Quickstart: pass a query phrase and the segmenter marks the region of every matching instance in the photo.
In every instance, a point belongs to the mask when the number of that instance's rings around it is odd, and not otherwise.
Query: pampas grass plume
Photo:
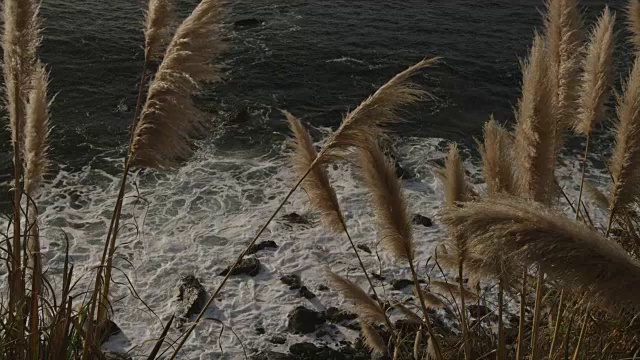
[[[310,199],[313,208],[320,212],[327,228],[336,233],[343,231],[344,219],[338,201],[336,194],[330,183],[328,175],[324,164],[318,163],[313,168],[303,182],[303,187]],[[297,118],[285,110],[284,114],[286,117],[294,137],[290,143],[294,151],[291,156],[295,171],[298,177],[304,175],[316,159],[318,154],[312,140],[307,131]]]
[[[640,0],[629,0],[627,11],[627,27],[629,31],[632,34],[631,41],[636,51],[640,51]]]
[[[513,175],[511,149],[512,143],[509,132],[497,123],[491,115],[490,120],[484,125],[483,132],[484,143],[479,143],[479,148],[483,162],[483,173],[489,196],[494,196],[500,193],[513,193],[515,187]]]
[[[145,104],[135,129],[131,147],[130,164],[134,166],[158,168],[166,168],[173,167],[190,156],[192,152],[191,138],[206,128],[206,117],[195,105],[192,98],[200,89],[200,83],[220,80],[221,74],[221,67],[209,64],[212,58],[221,54],[225,48],[221,38],[221,22],[225,13],[222,0],[202,0],[189,16],[179,25],[173,38],[168,46],[163,60],[149,88]]]
[[[361,319],[370,323],[380,323],[385,322],[385,314],[379,304],[375,301],[357,285],[350,281],[332,272],[327,271],[327,276],[333,286],[337,288],[340,293],[354,304],[354,310]]]
[[[615,15],[606,7],[592,31],[590,37],[585,60],[583,66],[583,72],[581,80],[578,115],[575,127],[575,131],[579,134],[586,135],[590,133],[596,124],[604,118],[605,112],[605,104],[610,94],[613,77],[613,63],[614,31]]]
[[[172,27],[175,21],[174,14],[174,0],[149,0],[148,10],[145,17],[145,56],[146,60],[161,60],[166,46],[171,39],[171,33]]]
[[[361,329],[361,331],[365,341],[365,344],[372,350],[373,354],[386,354],[387,350],[386,344],[384,340],[381,336],[371,324],[364,320],[360,319],[359,322]]]
[[[24,182],[25,192],[32,197],[36,194],[47,168],[47,161],[46,157],[48,148],[49,122],[49,113],[48,109],[49,105],[47,97],[48,77],[47,71],[41,63],[38,63],[34,74],[26,111],[24,155]]]

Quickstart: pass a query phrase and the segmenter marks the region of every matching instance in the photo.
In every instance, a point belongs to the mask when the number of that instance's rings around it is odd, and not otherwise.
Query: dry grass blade
[[[360,165],[366,185],[372,197],[372,207],[380,228],[382,243],[395,257],[409,260],[413,259],[414,251],[412,237],[412,227],[408,212],[408,205],[402,189],[402,185],[395,173],[395,167],[384,155],[375,143],[369,141],[360,145]]]
[[[174,0],[149,0],[149,5],[147,13],[145,17],[145,59],[150,60],[161,60],[166,47],[171,39],[171,31],[175,22],[174,9]]]
[[[438,58],[423,60],[396,75],[345,117],[340,127],[328,139],[325,148],[326,156],[340,156],[346,150],[370,140],[379,138],[384,132],[383,126],[399,121],[398,111],[403,106],[414,103],[423,98],[426,93],[408,80],[419,71],[436,63]]]
[[[578,104],[579,104],[578,115],[575,126],[575,131],[579,134],[588,135],[597,123],[605,117],[605,104],[610,94],[613,77],[613,59],[615,15],[606,7],[591,33],[586,56],[583,67]]]
[[[48,76],[47,72],[42,64],[38,64],[33,77],[32,85],[26,110],[25,138],[24,153],[24,184],[25,192],[32,197],[36,194],[47,168],[47,161],[46,157],[48,148],[49,122],[49,103],[47,98]]]
[[[509,132],[495,121],[492,116],[490,120],[483,126],[484,144],[479,144],[480,151],[483,161],[483,173],[489,196],[493,196],[504,192],[512,194],[515,188],[513,172],[511,151],[512,143]]]
[[[458,283],[450,283],[445,281],[433,280],[430,282],[430,286],[439,291],[440,291],[443,296],[451,295],[457,299],[458,299],[463,295],[466,302],[478,300],[478,295],[468,289],[464,289],[462,294]]]
[[[557,135],[556,140],[560,142],[562,130],[570,127],[572,123],[570,119],[575,110],[576,90],[579,79],[579,73],[581,53],[581,42],[583,38],[582,29],[582,19],[575,0],[548,0],[546,5],[545,32],[545,37],[548,45],[551,81],[551,86],[554,96],[554,106],[556,110]]]
[[[625,85],[623,94],[618,98],[617,111],[618,121],[616,125],[616,141],[613,154],[611,158],[610,170],[613,178],[613,188],[611,194],[611,209],[616,209],[620,207],[625,207],[631,203],[638,200],[640,193],[640,57],[637,57],[630,75]]]
[[[640,51],[640,0],[630,0],[627,9],[627,27],[629,31],[632,35],[631,41],[636,51]]]
[[[374,327],[371,324],[364,320],[360,319],[359,322],[361,329],[361,331],[365,341],[365,344],[372,350],[373,354],[386,354],[387,350],[386,344],[384,340]]]
[[[313,208],[319,211],[328,229],[336,233],[342,232],[344,220],[338,201],[336,194],[330,183],[328,175],[323,163],[315,165],[309,174],[305,179],[302,185],[309,197]],[[294,151],[291,157],[294,168],[297,176],[302,176],[311,166],[316,159],[318,155],[317,151],[310,136],[298,119],[286,111],[284,112],[294,137],[291,142]]]
[[[206,117],[195,105],[191,97],[200,90],[200,83],[220,80],[220,67],[210,64],[212,58],[221,54],[225,48],[221,38],[221,24],[225,11],[221,0],[203,0],[180,25],[168,47],[163,60],[150,86],[145,104],[135,130],[131,147],[131,165],[144,167],[161,168],[173,167],[190,156],[192,152],[191,137],[203,131],[206,127]]]
[[[603,306],[611,306],[624,303],[640,305],[640,295],[636,289],[640,289],[640,263],[628,255],[621,247],[580,223],[568,219],[563,215],[552,211],[540,204],[512,198],[469,203],[462,208],[451,208],[446,210],[442,220],[451,229],[462,236],[466,236],[469,242],[475,249],[477,254],[490,261],[499,256],[505,256],[525,266],[537,265],[544,269],[548,277],[558,282],[561,287],[585,292],[591,298],[600,300]]]
[[[375,301],[357,285],[350,281],[328,270],[327,275],[330,281],[339,291],[343,296],[351,301],[355,305],[354,310],[358,315],[361,318],[371,323],[380,323],[385,322],[385,313],[376,301]]]
[[[515,161],[518,165],[517,174],[519,191],[524,197],[529,198],[542,202],[550,202],[554,187],[555,149],[555,128],[554,115],[552,109],[552,100],[548,75],[549,71],[546,56],[546,46],[543,38],[536,34],[533,43],[528,60],[523,64],[523,73],[522,96],[518,104],[517,121],[515,131],[515,143],[514,147]]]

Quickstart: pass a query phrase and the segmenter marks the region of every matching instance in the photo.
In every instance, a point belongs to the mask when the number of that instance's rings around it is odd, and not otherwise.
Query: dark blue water
[[[525,56],[534,28],[541,23],[539,12],[543,2],[528,0],[503,0],[497,1],[451,0],[358,1],[336,0],[311,1],[242,0],[233,2],[225,31],[231,50],[220,60],[227,64],[226,82],[208,88],[203,97],[202,106],[222,119],[245,107],[253,115],[250,122],[220,138],[220,143],[247,146],[268,146],[281,140],[285,129],[279,109],[286,109],[316,125],[336,126],[345,113],[397,72],[427,56],[443,57],[440,65],[427,71],[417,80],[435,97],[407,113],[408,123],[396,128],[400,133],[470,142],[491,112],[502,122],[510,121],[517,98],[520,75],[518,59]],[[57,94],[53,107],[51,154],[54,163],[80,168],[93,158],[121,155],[127,140],[142,59],[143,2],[127,0],[44,0],[42,12],[46,22],[41,57],[51,70],[51,92]],[[583,1],[587,18],[592,18],[604,6],[602,1]],[[263,25],[250,28],[233,27],[235,20],[257,18]],[[10,174],[9,146],[3,145],[2,174]],[[180,1],[180,12],[184,17],[197,1]],[[625,4],[622,0],[608,2],[615,10]],[[7,133],[3,131],[1,141],[6,145]]]

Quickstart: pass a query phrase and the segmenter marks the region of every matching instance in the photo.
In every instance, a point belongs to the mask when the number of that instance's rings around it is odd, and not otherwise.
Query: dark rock
[[[361,250],[369,254],[372,254],[372,252],[370,248],[367,245],[363,244],[358,244],[356,247]]]
[[[316,295],[312,292],[305,286],[301,286],[299,290],[299,295],[307,299],[311,299],[316,297]]]
[[[319,347],[311,343],[305,342],[290,346],[289,351],[296,359],[315,360],[344,360],[348,359],[346,355],[337,350],[335,350],[327,346]]]
[[[354,320],[358,318],[357,314],[342,310],[335,307],[331,307],[327,309],[323,312],[325,317],[329,322],[336,323],[340,323],[346,321],[350,321]]]
[[[374,272],[372,272],[371,275],[371,277],[379,281],[384,281],[386,278],[380,274],[378,274]]]
[[[293,356],[288,354],[272,351],[263,351],[249,358],[252,360],[298,360]]]
[[[256,332],[258,335],[262,335],[265,334],[266,331],[263,326],[256,326],[255,328]]]
[[[239,125],[244,124],[250,122],[251,118],[251,116],[249,112],[247,107],[245,107],[235,113],[229,120],[229,123],[233,125]]]
[[[359,322],[351,322],[344,325],[345,327],[356,331],[361,331],[361,326]]]
[[[320,284],[322,285],[319,285],[317,289],[320,291],[328,291],[329,289],[326,285]]]
[[[123,353],[106,350],[102,350],[102,355],[104,355],[104,359],[109,360],[133,360],[132,356],[126,353]]]
[[[98,338],[101,338],[103,343],[108,341],[111,336],[114,336],[122,333],[121,329],[120,329],[116,323],[109,319],[108,318],[105,324],[104,324],[101,336]],[[96,323],[98,322],[93,322]]]
[[[256,276],[260,272],[261,266],[259,260],[255,258],[244,258],[239,264],[236,268],[231,271],[231,275],[243,275]],[[232,266],[228,267],[219,274],[219,276],[226,276]]]
[[[489,308],[483,305],[468,305],[467,308],[471,317],[474,318],[482,318],[486,316],[492,312]]]
[[[298,274],[289,274],[281,277],[280,279],[284,284],[288,285],[290,290],[300,289],[301,285],[301,280]]]
[[[414,178],[414,174],[410,171],[406,169],[397,161],[395,161],[395,173],[397,177],[403,179],[408,180]]]
[[[234,27],[244,29],[253,28],[259,26],[263,24],[263,21],[255,18],[247,18],[243,19],[237,20],[234,23]]]
[[[300,215],[294,212],[294,213],[287,214],[282,216],[282,219],[287,222],[292,224],[307,225],[311,225],[309,219],[305,216]]]
[[[206,292],[204,287],[196,277],[192,275],[182,278],[179,286],[177,298],[178,303],[176,311],[176,315],[178,319],[177,324],[179,328],[192,316],[201,312],[207,300]]]
[[[297,333],[308,334],[314,332],[318,327],[326,322],[324,315],[316,311],[307,308],[303,306],[299,306],[288,314],[288,329],[292,332]]]
[[[287,339],[286,338],[285,336],[279,335],[274,335],[268,339],[268,341],[274,344],[285,344]]]
[[[392,287],[396,290],[400,290],[405,288],[409,286],[414,284],[415,283],[411,280],[407,279],[396,279],[398,280],[393,280],[391,283]]]
[[[329,332],[326,331],[321,329],[316,332],[316,337],[321,338],[319,337],[323,337],[329,335]]]
[[[248,255],[254,254],[261,250],[268,249],[277,249],[278,245],[274,241],[268,240],[270,241],[263,241],[256,244],[254,244],[248,249],[247,254]]]
[[[428,217],[418,214],[414,214],[412,218],[412,220],[413,224],[425,226],[425,227],[429,227],[433,226],[433,221]]]

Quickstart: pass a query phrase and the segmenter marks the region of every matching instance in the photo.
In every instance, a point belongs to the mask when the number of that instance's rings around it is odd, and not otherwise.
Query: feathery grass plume
[[[162,60],[163,54],[167,45],[170,41],[172,28],[175,22],[174,5],[174,0],[149,0],[148,10],[145,16],[145,60]]]
[[[599,209],[607,211],[609,210],[610,202],[606,195],[599,190],[593,183],[589,182],[585,182],[584,186],[586,192]]]
[[[386,344],[384,340],[374,327],[368,322],[364,320],[360,319],[359,322],[361,329],[361,331],[365,341],[365,344],[372,350],[373,354],[384,354],[387,352],[387,348]]]
[[[591,33],[584,62],[580,88],[578,114],[575,125],[576,134],[588,135],[597,123],[605,117],[605,104],[610,94],[613,78],[613,59],[615,15],[606,6]]]
[[[640,73],[640,57],[636,57],[633,68],[625,85],[623,94],[618,98],[617,111],[618,121],[616,125],[616,140],[613,154],[611,158],[610,170],[613,178],[613,187],[611,193],[611,201],[610,208],[614,210],[620,207],[625,207],[640,198]]]
[[[630,0],[627,9],[627,27],[629,31],[632,35],[631,41],[634,46],[636,51],[640,51],[640,0]]]
[[[349,299],[354,305],[354,310],[361,319],[370,323],[381,323],[385,322],[385,313],[378,303],[374,300],[357,285],[350,281],[332,272],[328,271],[327,276],[331,282],[345,298]]]
[[[313,208],[319,211],[328,229],[336,233],[344,231],[342,224],[344,223],[343,217],[336,194],[330,183],[328,175],[324,164],[316,164],[307,176],[302,185],[309,197]],[[291,141],[291,145],[294,151],[291,157],[295,171],[298,176],[302,176],[310,168],[312,163],[316,160],[318,154],[312,140],[307,131],[297,118],[288,112],[284,111],[286,117],[294,137]]]
[[[398,112],[402,106],[415,103],[423,98],[426,92],[418,88],[418,86],[409,82],[410,77],[414,75],[419,71],[436,63],[439,58],[432,58],[423,60],[396,75],[390,80],[379,88],[376,92],[364,101],[344,118],[341,125],[328,139],[323,152],[327,157],[340,156],[345,150],[365,143],[371,139],[377,139],[384,135],[383,127],[399,121]]]
[[[518,105],[514,147],[515,161],[518,165],[517,176],[519,191],[524,197],[543,202],[551,202],[554,185],[555,152],[555,125],[552,107],[552,96],[550,88],[546,46],[543,38],[536,33],[528,60],[523,63],[523,71],[522,96]]]
[[[513,259],[525,266],[537,265],[544,269],[549,278],[558,282],[562,288],[585,292],[588,296],[601,301],[603,306],[627,303],[636,306],[640,305],[640,295],[636,289],[640,289],[640,262],[632,258],[618,245],[579,222],[567,219],[564,215],[553,211],[541,204],[514,198],[503,198],[486,200],[467,204],[462,208],[446,208],[442,221],[455,232],[466,237],[476,250],[477,254],[488,261],[492,261],[499,256],[503,255]]]
[[[192,96],[199,91],[201,82],[211,82],[219,80],[221,76],[221,67],[210,64],[212,58],[221,54],[225,47],[221,39],[221,22],[225,12],[222,0],[202,0],[189,16],[179,26],[167,49],[163,60],[149,88],[145,104],[135,130],[130,152],[131,165],[144,167],[161,168],[173,167],[192,154],[191,138],[206,128],[206,115],[195,106]]]
[[[546,4],[545,31],[545,36],[548,46],[550,69],[550,75],[551,86],[554,96],[553,100],[556,114],[557,132],[556,141],[558,141],[556,148],[561,146],[563,130],[571,127],[572,123],[569,119],[575,111],[577,95],[576,90],[579,79],[579,73],[581,53],[581,43],[583,38],[582,29],[582,21],[576,0],[548,0]]]
[[[32,84],[26,109],[26,113],[24,155],[24,184],[25,192],[30,196],[34,196],[37,192],[47,168],[47,158],[49,127],[49,103],[47,98],[48,76],[45,66],[38,62],[33,78]]]
[[[423,288],[423,295],[426,305],[431,308],[442,309],[442,308],[446,307],[446,305],[442,299],[437,295]],[[418,290],[414,286],[413,293],[417,296],[418,296],[417,292]]]
[[[457,145],[456,143],[449,145],[449,151],[445,161],[444,171],[442,172],[443,176],[444,194],[445,202],[447,206],[455,206],[461,202],[469,201],[469,185],[466,183],[464,171]]]
[[[511,149],[512,143],[509,132],[503,127],[496,122],[492,115],[489,121],[484,124],[483,131],[483,135],[484,143],[479,143],[479,148],[483,161],[483,170],[485,182],[487,185],[488,196],[494,196],[502,192],[510,193],[514,192],[515,187],[513,175]]]
[[[414,258],[414,252],[412,236],[412,227],[408,212],[408,207],[406,199],[403,193],[402,186],[395,173],[395,167],[384,155],[378,146],[370,140],[365,143],[361,142],[359,154],[360,160],[359,164],[366,184],[372,197],[372,207],[380,228],[382,243],[396,258],[410,260]]]
[[[29,95],[29,91],[31,84],[31,78],[36,61],[36,52],[40,42],[39,34],[42,20],[38,17],[40,2],[31,0],[27,1],[5,0],[3,5],[4,29],[2,40],[3,56],[3,69],[5,82],[6,106],[9,114],[11,135],[14,145],[20,147],[22,143],[22,133],[24,125],[24,107]],[[14,151],[19,151],[19,148],[14,148]]]

